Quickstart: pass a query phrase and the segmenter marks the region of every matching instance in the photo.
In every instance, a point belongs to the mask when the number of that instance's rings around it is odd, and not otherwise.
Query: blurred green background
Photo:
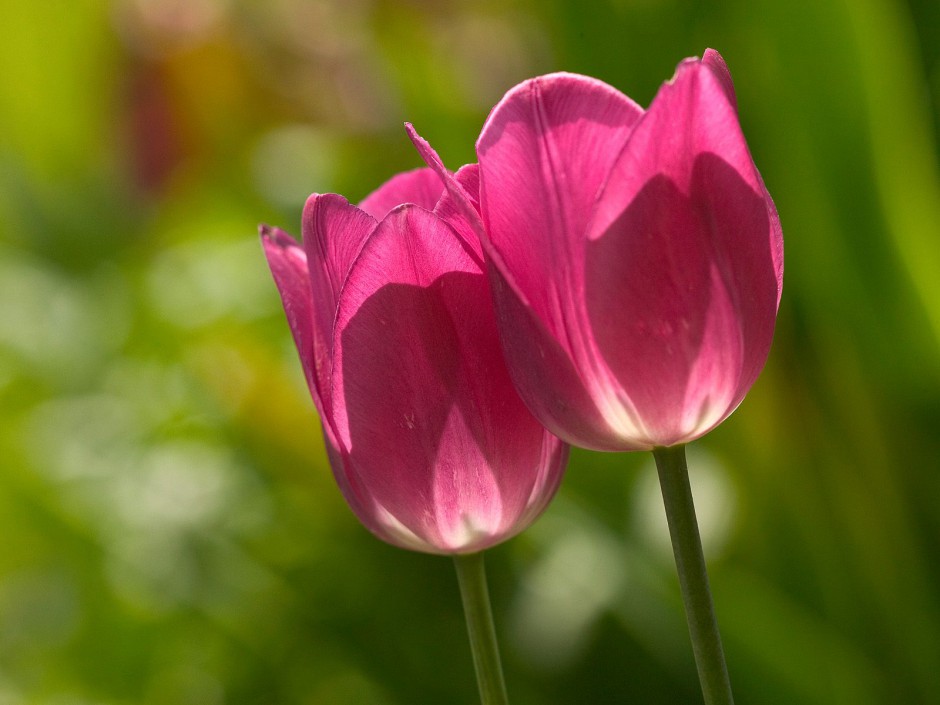
[[[690,450],[693,478],[733,684],[741,704],[936,703],[940,697],[940,190],[937,141],[940,109],[940,5],[934,0],[759,0],[705,3],[688,0],[529,1],[247,0],[0,0],[0,524],[0,705],[238,704],[369,705],[471,704],[477,695],[451,562],[387,547],[366,534],[346,508],[326,466],[316,418],[255,231],[262,220],[298,234],[300,210],[309,191],[338,191],[356,201],[392,174],[420,164],[400,125],[411,120],[453,168],[473,159],[473,143],[487,111],[510,86],[529,76],[561,69],[597,75],[646,105],[682,57],[720,49],[735,78],[744,131],[782,217],[786,241],[786,279],[775,344],[767,368],[738,413]],[[514,704],[698,703],[697,685],[650,456],[575,453],[560,497],[535,528],[489,554],[490,580],[510,690]]]

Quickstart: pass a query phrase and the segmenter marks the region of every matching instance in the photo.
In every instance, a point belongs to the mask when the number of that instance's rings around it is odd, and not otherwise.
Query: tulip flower
[[[734,412],[756,379],[769,353],[781,294],[783,263],[782,233],[775,207],[753,162],[739,124],[733,83],[723,58],[709,49],[701,59],[685,59],[645,111],[619,91],[593,78],[561,73],[530,79],[511,89],[490,113],[477,142],[480,185],[477,201],[451,177],[429,145],[411,129],[411,137],[429,165],[438,172],[480,241],[486,257],[503,347],[514,383],[531,410],[548,429],[572,444],[599,450],[653,450],[657,463],[706,702],[731,702],[688,483],[683,445],[707,433]]]
[[[339,486],[358,519],[379,538],[401,547],[432,553],[472,553],[506,540],[530,524],[549,502],[561,479],[568,448],[538,424],[514,389],[499,346],[496,322],[478,243],[461,237],[462,220],[433,172],[426,168],[396,176],[356,207],[334,193],[310,196],[303,214],[303,247],[277,228],[262,227],[263,246],[283,302],[315,405],[321,416],[329,458]],[[476,181],[475,166],[460,175],[465,182]]]
[[[481,242],[487,257],[502,341],[514,382],[530,409],[553,433],[576,445],[601,450],[637,450],[688,443],[717,426],[738,406],[762,369],[771,344],[782,284],[782,235],[775,207],[752,160],[739,124],[730,74],[718,53],[709,49],[703,59],[686,59],[645,111],[616,89],[589,77],[558,73],[528,80],[511,89],[490,114],[477,143],[480,173]]]
[[[316,408],[320,414],[330,463],[341,491],[359,520],[377,537],[405,549],[454,555],[483,702],[498,705],[506,700],[480,551],[523,531],[545,509],[560,483],[569,447],[542,427],[515,391],[500,348],[496,320],[479,245],[459,209],[430,168],[397,175],[356,207],[336,194],[312,195],[304,206],[302,246],[277,228],[262,226],[263,247],[283,303]],[[475,164],[457,174],[461,188],[475,192],[479,180]]]

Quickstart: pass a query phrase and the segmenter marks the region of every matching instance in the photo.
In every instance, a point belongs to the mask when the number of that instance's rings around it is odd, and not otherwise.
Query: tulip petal
[[[525,401],[542,422],[567,441],[602,451],[625,447],[610,430],[606,379],[609,375],[594,348],[588,318],[583,305],[585,238],[594,202],[618,154],[643,111],[619,91],[595,79],[569,74],[555,74],[530,80],[511,90],[491,113],[477,143],[481,174],[481,202],[488,243],[484,242],[494,289],[503,299],[497,301],[502,337],[515,381]],[[630,414],[623,404],[615,404],[616,417]]]
[[[466,212],[466,207],[459,203],[452,190],[445,190],[435,207],[433,212],[453,228],[482,265],[483,255],[477,229],[479,206],[478,198],[479,190],[479,169],[477,164],[470,164],[462,167],[452,176],[460,189],[458,193],[463,194],[463,198],[473,210],[472,219],[468,218]],[[440,180],[435,173],[435,178],[440,184]]]
[[[783,241],[782,230],[777,212],[772,199],[764,184],[762,177],[755,167],[754,174],[764,198],[768,205],[768,214],[772,231],[771,238],[771,251],[774,269],[778,282],[778,293],[777,302],[778,308],[782,291],[783,259]],[[733,109],[737,112],[737,103],[735,90],[729,70],[722,56],[716,51],[709,48],[703,53],[702,64],[709,67],[717,76],[723,87]]]
[[[312,298],[305,252],[290,235],[276,227],[261,225],[260,232],[264,252],[281,298],[291,332],[302,363],[307,383],[318,410],[322,411],[322,399],[313,362],[316,348]]]
[[[422,158],[444,185],[445,193],[435,207],[435,213],[444,219],[461,237],[469,248],[476,253],[480,245],[488,247],[488,236],[484,228],[480,213],[479,196],[479,166],[473,164],[462,167],[458,172],[463,172],[462,176],[455,175],[449,171],[431,145],[419,135],[411,124],[406,122],[405,126],[406,132]]]
[[[726,63],[720,53],[713,49],[709,48],[703,54],[701,62],[712,69],[712,70],[719,79],[732,107],[737,111],[737,104],[736,95],[731,75]]]
[[[764,364],[772,338],[782,276],[782,241],[775,209],[751,160],[725,79],[714,69],[714,58],[708,64],[691,59],[680,65],[675,78],[663,86],[617,161],[597,205],[586,257],[587,305],[597,346],[643,424],[650,445],[669,445],[695,439],[725,418],[739,403]]]
[[[586,295],[596,345],[644,423],[639,427],[620,428],[623,435],[642,438],[649,446],[668,445],[676,431],[673,427],[682,409],[691,366],[697,358],[708,308],[709,259],[701,244],[706,238],[703,225],[687,200],[667,178],[653,178],[602,238],[589,243],[587,260],[588,276]],[[616,399],[618,391],[614,387],[609,393]]]
[[[481,170],[481,200],[484,225],[489,238],[519,290],[564,349],[572,351],[571,316],[566,315],[567,303],[577,299],[583,284],[583,240],[593,204],[618,153],[643,111],[621,92],[595,79],[561,72],[528,80],[510,90],[489,115],[476,146]]]
[[[397,174],[363,199],[359,205],[360,209],[379,221],[397,206],[408,203],[419,205],[428,210],[433,209],[443,193],[443,187],[439,179],[431,169],[425,167]]]
[[[436,216],[418,207],[406,206],[391,212],[372,235],[354,266],[341,295],[334,336],[333,375],[333,412],[341,439],[349,451],[349,469],[374,500],[376,509],[360,517],[371,529],[393,543],[414,549],[416,540],[426,543],[422,550],[449,553],[483,549],[522,529],[519,519],[532,511],[529,502],[538,485],[556,482],[566,454],[528,412],[513,389],[498,344],[496,327],[485,275],[454,231]],[[556,465],[537,473],[546,451],[556,457]]]
[[[632,448],[622,441],[599,408],[584,379],[584,370],[577,369],[571,357],[504,276],[501,270],[490,264],[487,269],[500,331],[500,341],[513,382],[531,412],[554,435],[581,447],[597,450],[627,450]]]
[[[330,376],[330,353],[333,327],[339,295],[350,268],[367,237],[378,225],[373,218],[349,203],[341,196],[334,194],[314,194],[306,201],[302,223],[304,248],[307,256],[315,343],[312,356],[304,359],[313,361],[313,369],[324,404],[324,410],[329,414]]]
[[[308,386],[316,408],[320,416],[325,447],[334,476],[346,500],[358,515],[367,504],[362,489],[355,484],[355,479],[342,472],[345,464],[345,452],[337,440],[329,410],[323,400],[328,399],[329,389],[321,390],[321,381],[317,374],[315,362],[318,358],[317,350],[325,350],[329,344],[331,336],[324,339],[314,325],[314,309],[312,291],[309,280],[306,254],[293,238],[278,228],[261,226],[261,236],[264,250],[284,307],[290,328],[301,360]]]

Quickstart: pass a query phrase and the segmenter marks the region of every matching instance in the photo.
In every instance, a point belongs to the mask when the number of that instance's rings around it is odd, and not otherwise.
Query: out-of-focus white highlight
[[[692,446],[686,448],[690,480],[699,529],[706,558],[714,558],[721,555],[731,535],[737,511],[737,498],[726,469],[715,457],[698,447]],[[673,558],[671,542],[655,465],[651,457],[648,466],[640,473],[632,498],[630,517],[636,536],[649,551],[661,560],[671,562]]]
[[[576,521],[557,516],[544,518],[542,524],[552,524],[555,540],[544,545],[545,553],[525,576],[511,614],[512,639],[517,649],[533,664],[545,669],[557,668],[572,661],[587,644],[593,624],[621,595],[626,578],[622,548],[603,533]]]

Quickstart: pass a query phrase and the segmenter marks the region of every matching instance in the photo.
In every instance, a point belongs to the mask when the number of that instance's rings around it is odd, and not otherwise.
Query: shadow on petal
[[[778,284],[770,248],[772,236],[767,204],[728,163],[712,153],[695,157],[688,196],[663,174],[650,179],[600,237],[588,243],[586,289],[589,316],[598,348],[650,433],[652,443],[666,445],[693,439],[725,418],[741,400],[764,364],[773,334]]]
[[[499,270],[491,265],[488,269],[501,335],[502,348],[517,389],[531,411],[550,431],[569,443],[597,450],[622,450],[622,444],[599,411],[586,386],[585,380],[574,364],[570,356],[548,331],[533,309],[524,303],[514,288],[508,284]]]
[[[403,284],[386,284],[364,300],[341,334],[343,395],[350,442],[349,469],[360,486],[367,487],[372,499],[411,532],[436,546],[449,549],[479,544],[480,548],[522,528],[518,521],[526,512],[542,463],[544,430],[529,413],[512,386],[499,347],[484,274],[451,271],[425,287]]]

